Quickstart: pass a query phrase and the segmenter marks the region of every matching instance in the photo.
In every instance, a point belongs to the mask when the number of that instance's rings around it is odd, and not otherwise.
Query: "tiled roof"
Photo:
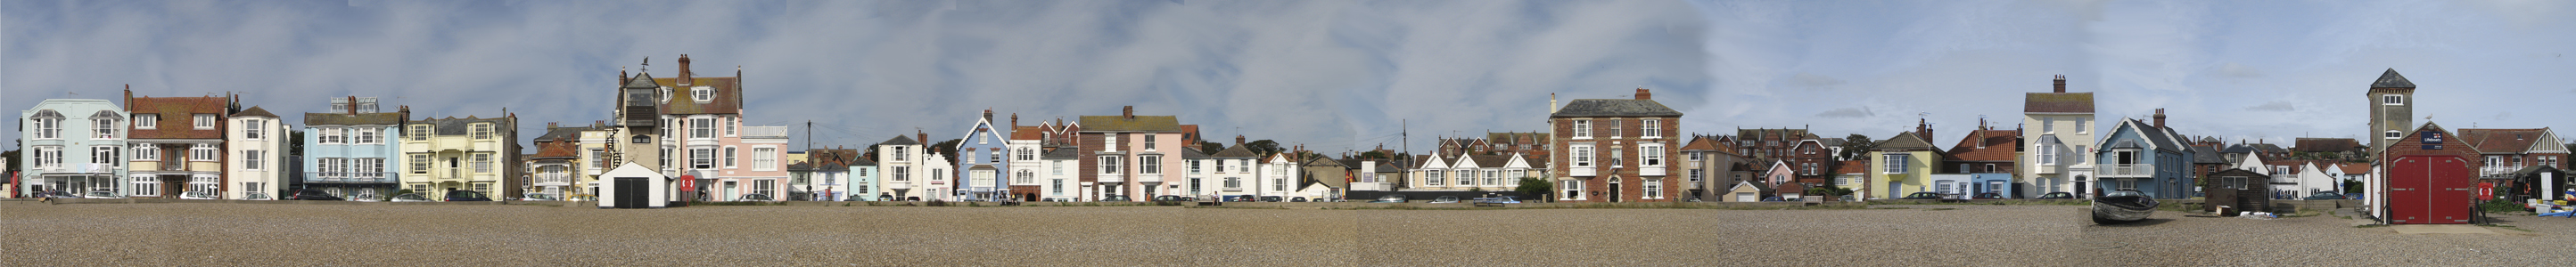
[[[1715,138],[1695,138],[1685,145],[1679,148],[1679,151],[1702,151],[1719,150],[1717,149]]]
[[[1549,117],[1592,117],[1615,116],[1683,116],[1681,112],[1669,108],[1653,100],[1631,99],[1577,99],[1565,105]]]
[[[2462,141],[2475,147],[2480,151],[2486,153],[2500,153],[2515,154],[2526,153],[2538,141],[2543,137],[2546,129],[2458,129],[2456,137]]]
[[[1258,156],[1249,150],[1247,146],[1239,145],[1232,146],[1210,155],[1211,157],[1228,158],[1253,158]]]
[[[2344,163],[2337,166],[2343,173],[2349,175],[2362,174],[2366,174],[2370,172],[2370,167],[2368,164]]]
[[[233,117],[260,117],[279,118],[279,116],[269,112],[258,106],[253,106],[231,115]]]
[[[149,114],[158,114],[157,129],[132,129],[129,138],[138,139],[219,139],[224,137],[221,130],[196,130],[193,126],[194,114],[214,114],[219,117],[227,113],[226,97],[131,97],[127,106],[130,114],[136,115]]]
[[[393,125],[405,123],[405,119],[402,113],[360,113],[356,114],[336,113],[304,113],[304,119],[306,126],[325,125]]]
[[[2032,113],[2095,113],[2093,93],[2089,92],[2080,93],[2027,93],[2025,104],[2025,112]]]
[[[1509,156],[1505,155],[1472,155],[1467,157],[1475,162],[1479,167],[1486,168],[1497,168],[1502,167],[1508,164]]]
[[[2228,163],[2218,149],[2212,146],[2198,145],[2193,145],[2191,148],[2194,163]]]
[[[578,157],[578,142],[573,142],[569,140],[560,142],[535,142],[539,149],[538,153],[529,158],[531,159],[570,158]],[[566,128],[556,128],[559,129],[568,129]]]
[[[2301,152],[2337,152],[2360,151],[2362,146],[2355,139],[2345,138],[2299,138],[2294,141],[2294,150]]]
[[[1866,172],[1869,162],[1857,160],[1853,160],[1851,161],[1843,161],[1837,164],[1835,171],[1836,174],[1857,174]]]
[[[2372,85],[2371,88],[2415,88],[2416,86],[2390,67]]]
[[[1133,120],[1120,116],[1080,116],[1079,120],[1084,132],[1178,132],[1182,130],[1176,116],[1134,116]]]
[[[1042,140],[1045,134],[1043,126],[1012,126],[1010,140]]]
[[[845,170],[850,166],[864,166],[855,163],[864,160],[859,158],[860,151],[853,149],[812,149],[807,152],[809,162],[814,164],[814,168],[826,170]]]
[[[2012,161],[2017,157],[2014,149],[2019,143],[2019,130],[1973,130],[1949,151],[1948,160],[1977,161]],[[1983,148],[1976,147],[1981,138],[1987,145]]]
[[[735,77],[691,77],[692,82],[686,86],[679,85],[680,78],[653,78],[654,83],[672,88],[668,98],[660,107],[663,114],[741,114],[742,95],[739,79]],[[713,91],[708,103],[699,103],[693,98],[692,89],[700,86],[710,87]]]

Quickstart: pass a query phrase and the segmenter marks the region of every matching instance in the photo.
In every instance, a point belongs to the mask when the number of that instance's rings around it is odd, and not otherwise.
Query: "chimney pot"
[[[2058,92],[2066,92],[2066,74],[2058,74]],[[688,64],[680,64],[680,69],[688,69]]]
[[[2166,122],[2166,117],[2164,110],[2166,109],[2159,108],[2155,110],[2154,116],[2153,114],[2154,126],[2160,129],[2165,128]]]
[[[690,67],[691,61],[687,55],[683,53],[678,60],[679,66],[679,75],[676,84],[684,86],[691,85],[693,81]]]
[[[1635,99],[1640,100],[1651,100],[1651,93],[1649,89],[1641,88],[1637,88],[1635,95]]]
[[[1122,117],[1126,119],[1134,119],[1133,106],[1125,106],[1122,110]]]

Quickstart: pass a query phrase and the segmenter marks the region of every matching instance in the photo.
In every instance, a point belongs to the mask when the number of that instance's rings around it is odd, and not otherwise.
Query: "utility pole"
[[[811,135],[812,123],[809,119],[806,123],[807,131],[807,135],[804,137],[808,140],[805,140],[807,144],[807,148],[809,151],[813,149],[813,145],[811,143],[813,142],[813,138]]]

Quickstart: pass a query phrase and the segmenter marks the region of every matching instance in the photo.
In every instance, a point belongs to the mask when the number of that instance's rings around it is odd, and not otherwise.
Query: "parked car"
[[[2047,193],[2033,199],[2072,199],[2074,198],[2072,194],[2067,192],[2054,192],[2050,193]]]
[[[1404,195],[1397,194],[1395,195],[1388,195],[1382,196],[1372,201],[1367,202],[1369,203],[1403,203],[1410,200]]]
[[[1099,200],[1099,202],[1130,202],[1134,200],[1126,196],[1114,195],[1105,197]]]
[[[1043,198],[1039,201],[1044,202],[1074,202],[1074,198]]]
[[[457,190],[453,191],[449,191],[446,195],[445,201],[450,202],[475,201],[494,201],[485,194],[481,192],[469,190]]]
[[[241,200],[273,200],[273,197],[267,194],[258,192],[247,192]]]
[[[51,191],[43,194],[51,194],[45,197],[58,198],[84,198],[83,196],[74,194],[70,192],[64,191]]]
[[[1941,194],[1932,192],[1916,192],[1899,199],[1941,199]]]
[[[2005,198],[2001,194],[1997,193],[1977,193],[1974,197],[1978,199],[2000,199]]]
[[[354,196],[348,197],[347,201],[370,202],[376,202],[383,201],[385,198],[377,195],[369,194],[361,194]]]
[[[2335,192],[2320,192],[2304,198],[2304,200],[2337,200],[2346,199],[2345,195]]]
[[[524,201],[556,201],[559,200],[550,194],[538,193],[527,193],[517,200]]]
[[[210,193],[198,191],[190,191],[179,194],[180,199],[201,200],[210,200],[217,199],[215,195]]]
[[[1282,197],[1276,196],[1263,196],[1259,197],[1259,202],[1282,202],[1286,200]]]
[[[314,200],[337,201],[346,200],[340,197],[331,195],[318,189],[301,189],[289,193],[284,200]]]
[[[1304,197],[1294,197],[1289,200],[1289,202],[1308,202],[1308,199]]]
[[[1180,202],[1184,202],[1191,201],[1188,197],[1184,197],[1175,195],[1162,195],[1154,198],[1154,201],[1163,201]]]
[[[1428,203],[1458,203],[1460,199],[1454,196],[1440,196]]]
[[[774,199],[770,196],[763,194],[751,193],[753,194],[745,194],[741,196],[733,201],[774,201]]]
[[[433,201],[418,193],[412,193],[408,194],[402,194],[391,197],[389,201],[394,202],[433,202]]]
[[[123,198],[118,196],[112,192],[108,191],[94,191],[86,194],[82,196],[82,198],[99,199],[106,199]]]
[[[1515,199],[1516,197],[1507,197],[1499,197],[1477,198],[1473,200],[1477,203],[1489,203],[1512,204],[1523,203]]]

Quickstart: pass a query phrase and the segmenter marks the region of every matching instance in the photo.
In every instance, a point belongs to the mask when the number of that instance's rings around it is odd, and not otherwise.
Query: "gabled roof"
[[[1648,116],[1683,116],[1681,112],[1669,108],[1655,101],[1646,99],[1577,99],[1570,102],[1551,115],[1552,118],[1559,117]]]
[[[742,95],[739,78],[735,77],[691,77],[688,85],[682,86],[679,78],[652,78],[654,83],[671,87],[667,100],[660,106],[662,114],[741,114]],[[700,103],[693,98],[692,89],[702,86],[708,87],[713,91],[708,102]]]
[[[1714,138],[1709,138],[1702,137],[1698,138],[1694,138],[1685,145],[1681,146],[1677,151],[1705,151],[1720,150],[1717,146]]]
[[[2367,164],[2351,163],[2343,163],[2336,166],[2346,175],[2367,174],[2370,170],[2370,166]]]
[[[2371,86],[2373,88],[2415,88],[2416,86],[2397,72],[2392,68],[2388,68]]]
[[[1240,145],[1236,145],[1219,151],[1219,152],[1211,154],[1212,157],[1227,158],[1254,158],[1259,156],[1252,152],[1246,146]]]
[[[1065,160],[1076,159],[1080,157],[1079,150],[1078,148],[1068,147],[1060,148],[1047,152],[1040,157],[1043,159],[1058,159]]]
[[[1869,165],[1866,161],[1856,160],[1852,160],[1850,161],[1843,161],[1837,164],[1835,170],[1834,170],[1836,174],[1861,174],[1866,172]]]
[[[2095,113],[2093,93],[2089,92],[2081,92],[2079,93],[2027,93],[2025,104],[2025,113]]]
[[[1200,152],[1198,148],[1194,147],[1184,147],[1181,154],[1184,159],[1204,159],[1209,157],[1207,153]]]
[[[491,123],[495,126],[494,131],[502,137],[508,137],[516,133],[515,118],[504,117],[490,118],[480,118],[472,116],[464,118],[457,118],[453,117],[434,119],[413,120],[410,124],[415,125],[427,124],[433,126],[432,135],[459,136],[469,134],[470,125],[476,123]]]
[[[1926,150],[1938,150],[1937,147],[1919,137],[1915,132],[1904,132],[1884,141],[1873,150],[1915,149]]]
[[[895,138],[884,141],[876,145],[921,145],[921,143],[905,136],[897,135]]]
[[[2134,146],[2146,146],[2144,147],[2121,147],[2124,148],[2147,148],[2175,152],[2188,152],[2183,146],[2182,137],[2174,136],[2168,129],[2160,128],[2136,119],[2123,119],[2119,128],[2134,129],[2145,143],[2139,144],[2130,144]],[[2120,144],[2114,142],[2113,146],[2107,146],[2104,148],[2114,148]]]
[[[260,117],[279,118],[279,116],[269,112],[257,106],[253,106],[230,115],[233,117]]]
[[[539,151],[528,158],[533,160],[538,159],[563,159],[578,158],[580,149],[578,142],[536,142],[534,145],[538,146]]]
[[[406,119],[402,113],[360,113],[356,114],[336,113],[304,113],[305,126],[330,125],[395,125],[405,123]]]
[[[1507,166],[1510,156],[1506,155],[1472,155],[1467,157],[1475,163],[1478,167],[1485,168],[1497,168]]]
[[[1963,136],[1962,141],[1954,145],[1948,153],[1947,160],[1978,161],[2014,161],[2017,157],[2015,149],[2020,140],[2019,130],[1974,130]],[[1984,147],[1979,148],[1979,141],[1984,141]]]
[[[580,132],[594,129],[590,127],[559,127],[557,128],[549,128],[546,132],[531,140],[539,143],[552,142],[559,140],[566,141],[575,141],[579,138]]]
[[[1183,130],[1177,122],[1177,116],[1134,116],[1133,120],[1121,116],[1080,116],[1079,121],[1083,128],[1082,132],[1179,132]]]
[[[2218,149],[2212,146],[2200,145],[2191,146],[2193,159],[2193,163],[2227,163],[2223,156]]]

